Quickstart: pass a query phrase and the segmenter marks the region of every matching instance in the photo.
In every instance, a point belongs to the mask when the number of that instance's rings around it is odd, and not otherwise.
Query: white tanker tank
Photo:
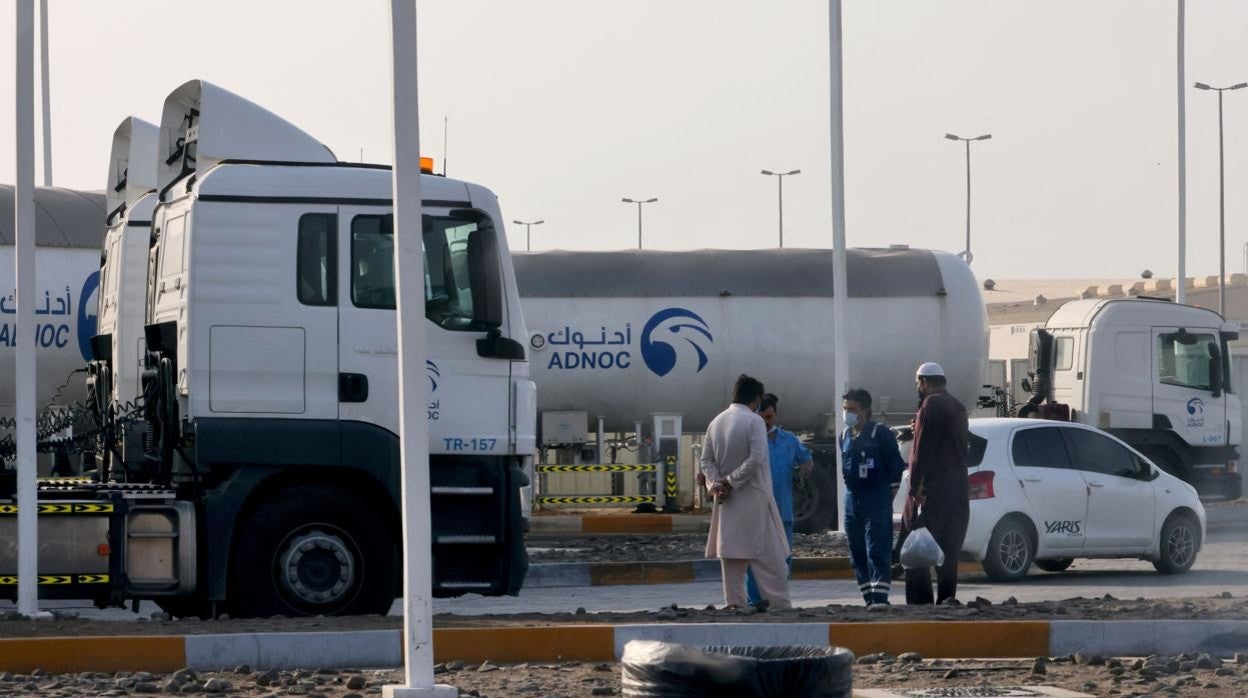
[[[840,406],[832,384],[833,349],[832,254],[830,250],[770,249],[749,251],[707,250],[694,251],[552,252],[515,255],[516,272],[530,338],[532,376],[538,386],[538,411],[582,410],[606,418],[606,429],[623,433],[656,412],[682,413],[686,432],[700,432],[728,402],[732,381],[742,372],[756,377],[781,398],[781,419],[786,428],[819,434],[826,431],[833,404]],[[850,249],[847,256],[849,385],[866,387],[892,423],[909,421],[917,403],[913,371],[923,361],[937,361],[946,368],[951,392],[972,409],[984,380],[988,343],[987,314],[977,283],[969,267],[954,255],[925,249]]]
[[[105,195],[101,192],[86,192],[53,187],[35,187],[36,281],[36,317],[37,405],[40,409],[50,404],[66,405],[85,400],[85,373],[73,373],[83,369],[91,355],[91,339],[96,333],[100,259],[105,217]],[[14,187],[0,184],[0,417],[11,418],[14,413],[14,393],[16,342],[16,316],[14,266]]]

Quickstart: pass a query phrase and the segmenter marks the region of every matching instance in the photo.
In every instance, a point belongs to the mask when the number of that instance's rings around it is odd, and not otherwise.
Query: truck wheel
[[[1161,529],[1160,540],[1159,559],[1153,563],[1158,572],[1165,574],[1176,574],[1188,571],[1194,563],[1200,544],[1200,536],[1199,525],[1189,516],[1177,513],[1170,516]]]
[[[793,487],[794,511],[794,532],[807,534],[823,532],[834,525],[837,515],[836,484],[827,468],[819,466],[818,462],[809,476],[795,474]]]
[[[1054,573],[1063,572],[1071,567],[1074,561],[1072,558],[1067,558],[1063,559],[1056,559],[1036,560],[1034,564],[1042,571]]]
[[[1032,533],[1028,526],[1018,518],[1007,518],[999,523],[994,530],[989,543],[987,554],[982,564],[985,571],[990,579],[997,582],[1014,582],[1025,577],[1033,561],[1035,550]]]
[[[372,505],[353,493],[325,486],[296,486],[261,504],[241,529],[234,562],[233,581],[240,616],[386,614],[394,601],[399,555],[388,527]]]

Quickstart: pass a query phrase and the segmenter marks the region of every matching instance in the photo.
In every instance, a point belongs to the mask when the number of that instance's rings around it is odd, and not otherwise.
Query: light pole
[[[779,217],[779,247],[783,249],[783,177],[801,174],[800,168],[786,172],[780,173],[762,169],[761,174],[767,176],[775,176],[778,181],[778,189],[779,197],[778,201]]]
[[[642,205],[657,202],[658,198],[652,198],[644,200],[637,200],[629,198],[623,198],[622,202],[630,204],[636,204],[638,209],[638,250],[642,249]]]
[[[1225,201],[1224,166],[1223,109],[1223,92],[1248,87],[1248,83],[1239,83],[1228,87],[1216,88],[1206,84],[1197,82],[1194,86],[1198,89],[1216,91],[1218,95],[1219,168],[1219,268],[1218,293],[1218,312],[1224,315],[1225,305]]]
[[[532,222],[526,222],[518,220],[514,220],[513,223],[517,225],[522,225],[526,227],[526,252],[531,250],[531,227],[534,225],[540,225],[544,223],[544,220],[540,220]]]
[[[964,142],[966,146],[966,246],[963,255],[965,262],[970,265],[973,258],[971,251],[971,186],[970,163],[970,145],[972,141],[981,141],[990,139],[992,134],[986,134],[971,138],[963,138],[956,135],[947,133],[944,138],[951,140]]]

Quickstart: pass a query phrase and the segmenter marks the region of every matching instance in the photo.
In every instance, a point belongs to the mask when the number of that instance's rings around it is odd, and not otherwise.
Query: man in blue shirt
[[[895,436],[888,427],[871,421],[872,398],[868,391],[857,387],[844,394],[842,404],[844,420],[848,428],[841,438],[843,476],[846,486],[844,505],[846,533],[850,550],[851,562],[862,594],[868,606],[882,608],[890,603],[888,598],[891,587],[892,528],[892,503],[893,495],[907,466],[901,457]]]
[[[777,424],[778,396],[769,393],[764,396],[759,408],[759,415],[763,418],[768,437],[767,441],[773,492],[789,544],[792,550],[794,526],[793,503],[793,470],[798,467],[806,474],[814,468],[812,454],[793,433],[779,428]],[[747,571],[747,592],[750,605],[757,606],[761,598],[752,574]],[[786,561],[791,574],[791,556]]]

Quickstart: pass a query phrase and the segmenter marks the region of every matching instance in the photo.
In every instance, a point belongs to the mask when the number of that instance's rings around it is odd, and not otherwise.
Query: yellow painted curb
[[[615,563],[589,564],[590,586],[642,585],[657,584],[689,583],[695,581],[695,571],[693,563],[681,562],[635,563],[623,564]]]
[[[573,626],[560,626],[456,629],[452,628],[434,629],[434,649],[435,661],[496,662],[557,661],[615,661],[614,625],[587,625]]]
[[[829,624],[829,641],[831,645],[847,647],[858,656],[874,653],[885,652],[896,655],[905,652],[917,652],[925,657],[955,658],[978,657],[1023,657],[1048,656],[1050,644],[1050,627],[1048,621],[928,621],[928,622],[840,623]]]
[[[0,670],[16,674],[28,674],[37,668],[49,673],[65,673],[135,671],[137,664],[143,670],[154,673],[176,671],[186,666],[185,639],[180,636],[118,636],[120,637],[26,638],[0,639]]]
[[[671,533],[673,529],[672,516],[655,514],[640,514],[627,516],[581,516],[581,533],[619,534],[628,533]]]

